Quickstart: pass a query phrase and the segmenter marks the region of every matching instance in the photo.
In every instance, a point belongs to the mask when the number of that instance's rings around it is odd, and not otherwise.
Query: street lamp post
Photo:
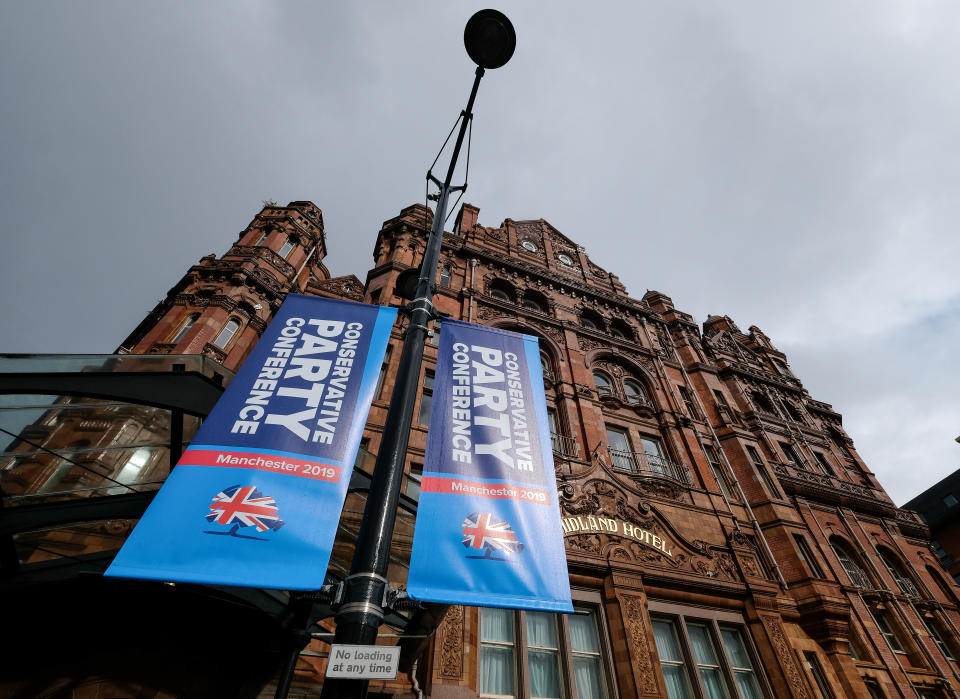
[[[467,130],[480,81],[486,69],[495,69],[505,64],[513,54],[516,40],[514,29],[506,16],[495,10],[482,10],[471,17],[464,30],[464,42],[468,55],[477,65],[475,77],[445,177],[441,183],[430,173],[426,176],[441,188],[422,264],[414,298],[407,308],[410,319],[405,335],[400,363],[349,576],[342,583],[334,644],[374,644],[385,612],[393,595],[386,578],[390,547],[397,512],[408,440],[412,421],[428,324],[436,315],[432,301],[448,202],[451,193],[464,190],[467,186],[453,187],[451,182]],[[368,680],[330,680],[325,681],[322,696],[327,699],[366,696]]]

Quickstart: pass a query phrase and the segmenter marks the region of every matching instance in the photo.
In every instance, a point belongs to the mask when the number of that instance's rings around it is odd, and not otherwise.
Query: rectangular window
[[[895,653],[902,654],[906,654],[903,646],[899,638],[891,626],[884,612],[872,609],[871,611],[878,629],[885,639],[890,647]]]
[[[691,398],[689,391],[683,386],[678,386],[678,391],[685,406],[688,414],[693,419],[700,419],[694,403]]]
[[[434,322],[429,341],[430,345],[437,347],[439,344],[442,321],[441,318],[437,318]]]
[[[582,699],[607,699],[610,695],[605,662],[606,655],[600,636],[601,622],[596,609],[577,606],[571,616],[535,611],[518,612],[500,609],[481,608],[480,675],[479,679],[480,697],[488,698],[560,699],[575,694]],[[518,644],[516,634],[520,628],[524,631]]]
[[[559,651],[556,616],[551,613],[527,611],[525,615],[526,625],[530,691],[531,699],[557,699],[561,698],[560,685],[561,687]]]
[[[406,485],[405,494],[413,500],[419,500],[420,491],[423,472],[423,464],[412,463],[409,472]]]
[[[418,421],[419,425],[429,425],[432,403],[434,379],[434,372],[430,370],[425,370],[423,379],[422,392]]]
[[[801,558],[807,566],[812,576],[818,578],[824,578],[823,572],[817,563],[811,550],[805,538],[799,534],[794,534],[793,536]]]
[[[288,239],[281,248],[278,253],[280,257],[286,259],[290,252],[294,248],[294,243]]]
[[[596,614],[592,609],[576,608],[574,615],[568,616],[570,643],[572,655],[574,678],[578,696],[587,699],[601,699],[607,696],[602,651],[598,632],[599,626]]]
[[[710,463],[713,474],[724,497],[729,501],[733,500],[729,485],[726,478],[717,452],[714,446],[706,445],[705,448],[708,459]]]
[[[721,635],[734,677],[736,685],[743,699],[759,699],[763,696],[742,629],[738,627],[728,626],[720,626]]]
[[[713,389],[712,392],[716,401],[718,410],[721,420],[727,423],[737,424],[729,404],[721,391],[717,389]]]
[[[638,470],[634,455],[630,445],[626,431],[616,427],[612,427],[608,425],[606,429],[610,454],[614,468],[633,472]]]
[[[389,369],[389,365],[392,352],[392,346],[388,346],[382,363],[380,369],[377,382],[374,393],[374,399],[378,399],[381,394],[386,376]]]
[[[654,619],[652,623],[655,642],[657,648],[661,670],[663,674],[669,699],[687,699],[693,697],[689,676],[677,631],[675,622],[670,620],[662,620]]]
[[[946,658],[952,662],[954,660],[954,656],[944,639],[944,635],[940,631],[938,627],[938,622],[934,619],[927,618],[921,614],[921,618],[931,638]]]
[[[515,697],[515,661],[514,616],[511,611],[503,609],[480,608],[480,661],[479,676],[480,694],[484,697]]]
[[[780,447],[788,463],[795,467],[800,468],[802,464],[793,448],[790,444],[783,442],[779,442]]]
[[[814,455],[821,471],[825,474],[833,477],[835,474],[833,469],[825,455],[820,452],[814,451]]]
[[[726,699],[739,696],[744,699],[763,699],[768,696],[748,637],[742,627],[742,619],[736,614],[651,602],[653,632],[659,660],[669,699],[692,699],[699,696],[708,699]],[[661,610],[675,608],[695,615],[661,615]]]
[[[750,445],[746,445],[747,452],[759,478],[770,495],[775,498],[781,497],[781,494],[766,470],[766,466],[755,448]]]
[[[433,407],[433,372],[428,369],[423,372],[423,392],[420,398],[420,414],[416,421],[422,425],[430,425],[430,408]]]
[[[833,694],[830,689],[825,675],[815,652],[807,650],[804,654],[805,663],[823,699],[833,699]]]

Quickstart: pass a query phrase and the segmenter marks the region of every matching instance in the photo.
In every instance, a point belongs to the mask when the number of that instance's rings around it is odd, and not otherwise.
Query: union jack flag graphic
[[[278,517],[278,510],[274,498],[265,495],[254,486],[235,485],[225,489],[217,494],[209,506],[210,512],[204,517],[210,522],[223,525],[234,525],[229,533],[234,535],[240,527],[256,527],[256,531],[279,530],[285,523]]]
[[[510,524],[489,513],[474,512],[464,520],[462,533],[464,537],[462,541],[463,545],[469,549],[484,552],[484,556],[469,556],[474,557],[492,558],[494,553],[499,552],[507,556],[523,551],[524,545],[519,541]]]

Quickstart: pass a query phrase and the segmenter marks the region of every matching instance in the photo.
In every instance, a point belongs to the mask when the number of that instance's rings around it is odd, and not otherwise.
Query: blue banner
[[[533,337],[444,318],[440,340],[427,445],[407,588],[409,595],[418,600],[467,605],[572,612],[572,608],[537,339]]]
[[[323,583],[357,451],[396,314],[396,309],[290,294],[104,575],[110,576],[294,590],[318,589]]]

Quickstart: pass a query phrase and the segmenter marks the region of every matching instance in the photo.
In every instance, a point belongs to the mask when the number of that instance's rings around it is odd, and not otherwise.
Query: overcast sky
[[[481,208],[480,223],[542,217],[586,248],[593,261],[618,274],[634,297],[657,288],[701,322],[710,314],[729,314],[744,330],[756,323],[784,352],[813,397],[834,404],[865,460],[899,505],[960,466],[957,351],[960,346],[960,156],[960,6],[955,1],[647,2],[500,3],[518,30],[517,53],[506,67],[486,74],[477,100],[468,200]],[[331,273],[365,275],[379,225],[407,205],[423,200],[425,171],[466,100],[474,69],[462,47],[462,27],[477,6],[456,2],[0,2],[0,196],[2,237],[2,352],[110,353],[201,255],[225,252],[265,200],[314,200],[324,211]]]

